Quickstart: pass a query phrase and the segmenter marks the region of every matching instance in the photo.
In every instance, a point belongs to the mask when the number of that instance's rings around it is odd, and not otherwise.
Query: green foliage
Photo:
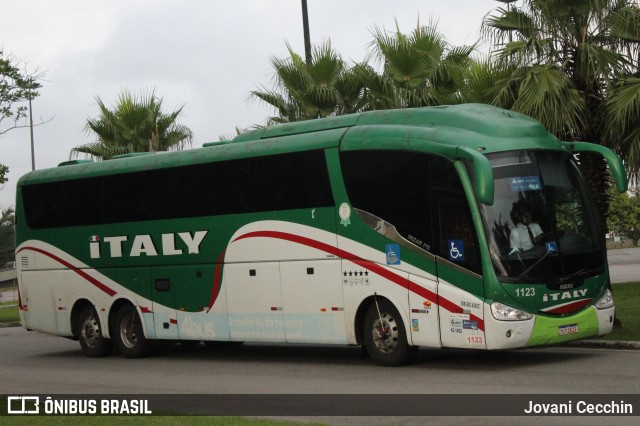
[[[640,302],[640,282],[630,282],[632,283],[614,284],[612,288],[616,310],[616,317],[620,322],[621,326],[613,329],[612,333],[602,337],[601,339],[619,341],[628,341],[635,342],[640,341],[640,317],[637,313]]]
[[[136,416],[93,416],[89,419],[85,416],[50,416],[46,415],[34,416],[3,416],[3,425],[18,426],[24,425],[31,426],[71,426],[75,425],[84,426],[88,424],[94,426],[110,426],[116,423],[123,426],[130,425],[134,426],[138,425],[143,421],[146,426],[171,426],[177,424],[185,426],[292,426],[302,424],[309,426],[317,426],[321,423],[292,422],[269,419],[222,416],[207,416],[175,415]],[[0,409],[3,413],[7,411],[0,403]]]
[[[498,59],[511,65],[513,70],[510,78],[499,80],[487,102],[533,116],[559,137],[566,140],[581,140],[608,145],[617,149],[632,174],[637,176],[640,171],[640,91],[637,79],[640,56],[640,9],[633,0],[524,0],[516,5],[499,8],[483,21],[483,33],[494,45]]]
[[[460,103],[465,102],[464,95],[468,77],[469,68],[472,62],[471,55],[475,48],[474,46],[450,46],[444,37],[438,30],[435,22],[431,22],[426,26],[418,26],[408,34],[403,34],[396,25],[396,32],[388,32],[384,28],[374,27],[372,32],[373,38],[371,55],[382,65],[382,73],[378,76],[371,76],[366,80],[383,82],[384,90],[377,90],[369,93],[374,95],[374,99],[369,101],[370,109],[387,108],[401,108]],[[374,88],[380,88],[380,84],[374,84]]]
[[[537,119],[559,138],[565,140],[579,140],[606,145],[616,149],[623,159],[631,177],[640,177],[640,113],[640,86],[637,81],[640,56],[640,8],[631,0],[524,0],[498,9],[483,20],[483,35],[493,43],[495,59],[511,70],[511,76],[497,80],[496,85],[487,91],[485,102],[524,113]],[[608,192],[609,180],[606,166],[601,158],[593,155],[580,155],[580,162],[592,195],[596,201],[600,222],[605,223],[608,210]]]
[[[16,302],[7,302],[9,303],[4,303],[0,305],[0,324],[7,323],[19,323],[20,321],[19,310]]]
[[[606,139],[625,161],[630,173],[636,180],[640,179],[640,71],[638,77],[630,76],[620,78],[611,86],[605,107],[605,114],[608,120],[605,133]]]
[[[42,75],[21,70],[22,62],[10,55],[5,55],[0,47],[0,136],[16,128],[26,127],[26,125],[19,125],[20,120],[26,117],[28,110],[24,102],[33,99],[39,95],[37,91],[41,86],[38,82]],[[8,167],[0,162],[0,185],[7,182],[6,174],[8,173]]]
[[[30,99],[33,99],[40,94],[36,90],[42,86],[37,82],[41,78],[41,74],[29,73],[20,69],[24,64],[13,56],[4,54],[3,50],[0,49],[0,136],[16,128],[25,127],[18,124],[21,119],[25,118],[28,110],[24,102]]]
[[[618,194],[613,194],[610,205],[610,213],[607,223],[609,230],[626,236],[633,241],[634,246],[637,246],[640,239],[640,191],[629,191],[633,194],[628,196],[628,193]]]
[[[13,208],[9,208],[1,211],[0,222],[0,266],[1,266],[8,262],[15,260],[15,213]]]
[[[151,152],[183,149],[186,145],[190,145],[192,140],[192,132],[188,127],[178,124],[177,119],[182,111],[182,107],[168,114],[162,113],[162,98],[156,98],[154,91],[142,93],[140,97],[136,97],[128,91],[124,91],[119,96],[118,101],[113,110],[109,109],[99,97],[95,97],[101,114],[96,119],[88,119],[85,129],[87,133],[95,135],[97,140],[95,142],[72,148],[71,157],[84,153],[99,160],[107,160],[115,155],[139,152]]]
[[[372,110],[461,103],[465,101],[466,87],[473,46],[450,47],[433,23],[428,26],[419,26],[407,35],[397,29],[393,33],[379,27],[373,28],[370,57],[379,65],[380,71],[367,61],[348,65],[332,47],[328,41],[313,49],[311,62],[307,63],[287,45],[289,52],[289,58],[272,58],[275,85],[273,89],[262,88],[251,92],[252,97],[262,101],[275,108],[277,115],[267,119],[268,125]]]
[[[311,54],[311,62],[307,63],[287,44],[289,58],[272,58],[271,63],[275,73],[274,77],[275,85],[274,89],[263,88],[251,92],[252,97],[262,101],[275,108],[277,116],[269,117],[267,121],[267,125],[319,118],[349,112],[353,109],[358,109],[357,103],[361,89],[360,85],[341,57],[331,46],[329,41],[313,48]]]
[[[1,185],[7,182],[6,174],[9,172],[9,168],[5,165],[0,163],[0,185]]]

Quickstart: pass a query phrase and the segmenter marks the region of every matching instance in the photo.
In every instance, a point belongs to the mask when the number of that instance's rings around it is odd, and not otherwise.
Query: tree
[[[355,112],[360,109],[359,101],[362,88],[352,70],[348,68],[337,51],[333,49],[330,42],[326,42],[318,46],[314,46],[311,52],[311,61],[308,63],[287,44],[289,58],[272,58],[271,63],[275,72],[273,89],[263,88],[251,92],[251,97],[262,101],[275,108],[277,115],[267,118],[267,125],[281,123],[292,122]]]
[[[0,164],[0,185],[1,185],[7,182],[6,174],[7,174],[9,170],[7,166],[3,164]]]
[[[267,125],[373,110],[460,103],[465,101],[467,72],[472,61],[470,57],[474,46],[450,47],[433,23],[428,26],[417,26],[408,36],[397,29],[392,34],[379,27],[373,28],[370,58],[380,66],[380,73],[368,60],[351,65],[345,63],[338,52],[332,49],[329,41],[312,49],[311,61],[307,63],[287,45],[289,58],[272,58],[271,62],[275,72],[273,89],[264,88],[251,92],[252,97],[275,107],[277,115],[268,118]]]
[[[83,145],[73,148],[70,155],[72,157],[83,153],[100,160],[107,160],[115,155],[139,152],[151,152],[183,149],[186,145],[190,145],[193,137],[190,129],[183,125],[178,124],[177,120],[182,111],[183,106],[168,114],[162,113],[162,98],[156,98],[154,91],[142,93],[138,98],[128,91],[124,91],[118,96],[118,101],[113,110],[109,109],[99,97],[95,97],[101,113],[98,118],[87,120],[85,131],[96,136],[96,142]]]
[[[13,208],[9,208],[2,211],[0,217],[0,266],[15,259],[15,243],[14,230],[15,216]]]
[[[366,65],[358,66],[356,70],[366,89],[365,95],[368,100],[368,109],[412,108],[431,105],[454,104],[465,102],[465,91],[468,71],[472,62],[471,55],[476,47],[470,46],[451,47],[446,41],[444,37],[437,29],[435,21],[426,26],[417,25],[415,29],[408,34],[402,33],[396,24],[396,31],[391,33],[380,27],[374,26],[371,56],[382,65],[382,73],[377,73],[373,67]]]
[[[483,32],[495,45],[498,60],[507,63],[513,69],[508,77],[498,80],[493,88],[487,91],[487,102],[523,113],[538,119],[554,134],[564,140],[581,140],[610,146],[618,149],[631,172],[637,174],[640,164],[634,163],[640,150],[637,127],[640,92],[636,81],[629,77],[638,71],[639,26],[639,9],[629,0],[522,0],[520,7],[499,8],[483,21]],[[606,165],[599,156],[582,154],[580,160],[593,196],[596,200],[603,224],[608,210],[608,183]],[[611,125],[614,121],[626,124],[612,130]]]
[[[633,245],[637,246],[640,239],[640,191],[634,191],[631,196],[627,193],[619,194],[612,194],[611,205],[611,213],[608,219],[608,229],[621,235],[625,235],[633,241]]]
[[[21,119],[26,118],[28,110],[24,102],[31,100],[39,95],[36,89],[42,86],[37,82],[42,78],[42,74],[21,71],[20,67],[22,63],[11,55],[5,56],[3,50],[0,49],[0,137],[11,130],[28,126],[19,124]],[[6,176],[9,170],[6,165],[0,163],[0,185],[7,181]]]

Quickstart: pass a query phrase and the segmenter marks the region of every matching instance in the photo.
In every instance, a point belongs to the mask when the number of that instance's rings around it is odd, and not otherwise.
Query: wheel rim
[[[137,325],[135,320],[134,322],[134,314],[132,313],[124,316],[120,324],[119,330],[122,343],[128,348],[130,349],[136,346],[138,340],[137,337]]]
[[[98,322],[96,318],[92,315],[84,320],[81,329],[81,337],[83,341],[88,347],[95,348],[99,343],[101,335],[100,331],[100,327]]]
[[[384,353],[390,353],[397,347],[398,341],[398,328],[393,317],[387,313],[382,313],[375,321],[371,333],[372,333],[373,341],[377,348],[379,350]]]

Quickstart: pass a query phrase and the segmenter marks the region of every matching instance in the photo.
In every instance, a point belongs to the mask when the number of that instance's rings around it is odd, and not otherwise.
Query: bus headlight
[[[598,310],[602,310],[610,308],[614,306],[614,302],[612,293],[608,288],[600,298],[594,305]]]
[[[533,314],[523,311],[514,308],[503,304],[498,302],[491,303],[491,309],[493,317],[498,320],[503,321],[518,321],[529,320],[533,318]]]

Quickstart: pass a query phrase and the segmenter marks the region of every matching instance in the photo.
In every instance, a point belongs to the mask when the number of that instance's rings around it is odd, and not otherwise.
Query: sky
[[[72,147],[95,141],[84,129],[86,120],[98,116],[96,96],[112,107],[124,89],[137,93],[150,89],[163,99],[163,110],[168,113],[184,105],[179,123],[189,127],[194,133],[193,147],[235,135],[235,129],[264,124],[267,117],[275,112],[267,106],[250,98],[250,91],[273,85],[272,57],[287,57],[287,41],[295,51],[304,57],[301,0],[55,0],[1,0],[0,50],[23,61],[23,69],[44,73],[40,95],[33,102],[34,123],[47,122],[34,128],[36,169],[51,168],[68,159]],[[330,40],[333,47],[349,62],[360,62],[367,56],[374,26],[394,31],[397,23],[402,33],[409,33],[416,25],[437,21],[437,27],[449,43],[456,46],[473,44],[478,40],[481,22],[485,15],[503,4],[492,0],[307,0],[312,44]],[[10,167],[9,183],[0,186],[0,209],[15,205],[15,188],[18,178],[31,170],[30,137],[28,128],[13,130],[0,137],[0,162]]]

